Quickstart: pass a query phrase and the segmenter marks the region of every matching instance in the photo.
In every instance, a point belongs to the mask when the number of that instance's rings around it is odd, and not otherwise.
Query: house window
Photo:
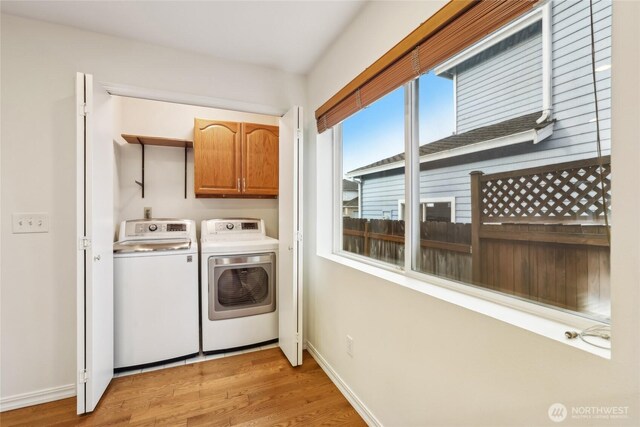
[[[420,222],[432,221],[447,222],[452,223],[456,222],[455,203],[455,197],[442,197],[440,198],[421,198],[419,205],[419,218]],[[405,202],[399,199],[398,203],[399,219],[404,221],[405,215]]]
[[[341,244],[339,250],[365,257],[387,264],[402,266],[404,262],[404,221],[399,219],[398,199],[404,199],[405,176],[403,169],[394,166],[404,158],[405,137],[404,132],[404,88],[399,88],[344,121],[336,133],[340,135],[338,160],[341,164],[338,180],[343,198],[348,188],[353,188],[352,183],[359,183],[358,215],[346,214],[348,206],[357,203],[343,203],[341,219]]]
[[[538,9],[502,28],[393,92],[398,101],[389,112],[390,117],[404,116],[404,134],[386,141],[394,148],[380,153],[355,135],[374,128],[377,135],[389,135],[381,126],[387,104],[375,104],[341,123],[350,133],[335,131],[336,146],[357,148],[355,157],[368,156],[355,167],[346,167],[337,179],[350,178],[360,183],[361,216],[358,223],[340,219],[342,244],[337,251],[360,255],[402,267],[406,274],[428,281],[430,275],[606,322],[610,317],[610,232],[613,219],[611,208],[610,68],[611,60],[611,2],[594,2],[592,23],[589,2],[550,2],[544,14]],[[375,108],[375,113],[365,119],[361,114]],[[596,49],[592,49],[589,35],[593,32]],[[359,119],[357,128],[350,122]]]

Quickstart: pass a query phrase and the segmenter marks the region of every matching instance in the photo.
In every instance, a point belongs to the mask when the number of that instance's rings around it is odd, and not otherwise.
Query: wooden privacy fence
[[[471,172],[472,230],[472,282],[482,286],[576,311],[596,313],[608,318],[610,297],[610,257],[608,220],[611,195],[611,165],[609,156],[600,159],[596,158],[486,175],[480,172]]]
[[[579,312],[589,312],[608,317],[610,300],[610,252],[608,219],[611,194],[611,166],[609,156],[599,159],[590,159],[494,174],[471,173],[472,224],[429,221],[420,223],[420,248],[416,262],[419,271],[492,289]],[[343,218],[343,250],[399,265],[404,265],[404,221]]]
[[[394,264],[402,265],[404,261],[404,221],[358,219],[345,217],[343,220],[343,248],[344,250],[382,261]]]
[[[420,243],[420,249],[417,260],[418,267],[421,271],[462,281],[471,281],[471,224],[428,221],[421,222]],[[404,221],[392,220],[376,220],[349,218],[344,217],[343,222],[343,246],[344,250],[394,264],[403,265],[405,252]]]

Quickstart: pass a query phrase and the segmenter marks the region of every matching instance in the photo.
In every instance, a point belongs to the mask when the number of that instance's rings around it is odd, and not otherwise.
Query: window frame
[[[371,276],[372,281],[378,280],[399,285],[415,291],[512,325],[606,359],[611,359],[611,350],[599,349],[576,340],[565,340],[564,332],[571,329],[581,330],[590,326],[611,324],[613,316],[613,303],[611,317],[607,322],[589,317],[585,314],[552,306],[544,305],[509,294],[505,294],[470,284],[459,282],[414,270],[413,259],[417,253],[413,248],[416,243],[410,218],[406,218],[405,235],[405,266],[389,265],[379,261],[342,250],[342,227],[341,202],[327,206],[327,190],[342,195],[342,166],[341,162],[342,146],[342,123],[327,128],[326,137],[319,136],[318,155],[321,161],[333,160],[334,169],[318,169],[318,189],[325,194],[318,194],[317,255],[329,261]],[[551,114],[551,83],[550,78],[551,52],[550,45],[551,9],[548,3],[522,16],[520,20],[532,22],[543,19],[543,113]],[[405,131],[405,201],[409,217],[418,205],[414,200],[419,200],[419,186],[411,186],[412,179],[419,180],[419,170],[418,143],[412,148],[406,140],[409,133]],[[403,86],[413,86],[415,99],[409,98],[405,89],[405,104],[416,102],[415,114],[417,118],[417,79]],[[413,128],[411,114],[405,114],[405,129],[412,133],[417,127],[417,119]],[[330,170],[334,179],[327,179]],[[332,233],[325,233],[328,228],[332,228]],[[457,127],[457,111],[454,122]],[[456,88],[454,83],[454,98]],[[337,174],[336,163],[339,167]]]
[[[402,266],[388,263],[343,250],[342,193],[342,122],[332,128],[331,157],[333,161],[332,175],[333,201],[331,208],[332,235],[331,254],[319,254],[339,263],[376,276],[386,278],[391,281],[429,295],[435,296],[461,306],[504,321],[559,341],[563,339],[561,329],[571,327],[581,330],[594,325],[610,325],[610,321],[595,319],[585,314],[531,301],[525,298],[488,289],[469,283],[458,282],[447,278],[418,271],[416,265],[419,243],[419,233],[412,232],[417,225],[412,218],[419,218],[420,191],[419,180],[420,167],[419,144],[419,109],[418,102],[419,78],[404,84],[405,106],[405,205],[411,207],[405,213],[405,262]],[[573,346],[607,359],[611,358],[611,351],[569,342]],[[454,296],[442,297],[441,290],[452,291]],[[483,307],[483,302],[492,304],[490,309]],[[499,314],[491,312],[495,309]]]
[[[403,266],[388,263],[361,255],[343,250],[343,227],[342,204],[343,183],[342,144],[343,127],[342,122],[330,128],[332,131],[332,151],[331,155],[333,164],[332,171],[332,187],[333,191],[332,198],[333,203],[331,209],[332,235],[331,248],[332,254],[390,272],[404,274],[405,270]],[[362,201],[360,198],[359,205],[360,216],[362,214]],[[405,103],[404,107],[406,112],[406,88],[405,91]],[[360,185],[359,197],[361,197],[361,183]],[[408,116],[405,113],[405,124]],[[407,143],[405,134],[405,148]],[[406,228],[405,230],[405,243],[406,241]],[[405,246],[405,254],[407,253]]]

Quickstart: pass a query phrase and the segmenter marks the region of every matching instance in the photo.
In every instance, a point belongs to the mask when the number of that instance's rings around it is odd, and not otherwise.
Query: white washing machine
[[[114,245],[114,335],[115,369],[138,367],[186,357],[199,353],[198,276],[198,246],[195,221],[179,219],[124,220],[120,225],[119,240]]]
[[[278,318],[276,298],[278,240],[266,236],[263,219],[241,219],[214,219],[203,221],[201,228],[201,314],[202,346],[203,352],[218,352],[233,348],[249,346],[274,341],[278,339]]]

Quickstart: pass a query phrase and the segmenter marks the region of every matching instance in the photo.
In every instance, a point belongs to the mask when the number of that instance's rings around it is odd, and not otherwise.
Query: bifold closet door
[[[302,364],[303,331],[302,326],[303,314],[302,309],[303,305],[302,296],[303,292],[302,279],[302,178],[302,107],[294,107],[280,119],[279,142],[279,227],[278,285],[279,345],[285,355],[294,367]]]
[[[77,414],[92,412],[95,408],[113,376],[114,362],[113,249],[113,163],[114,159],[112,105],[110,96],[102,86],[93,82],[93,75],[77,73],[76,88],[77,172],[77,214],[76,218],[78,247],[77,260]]]

